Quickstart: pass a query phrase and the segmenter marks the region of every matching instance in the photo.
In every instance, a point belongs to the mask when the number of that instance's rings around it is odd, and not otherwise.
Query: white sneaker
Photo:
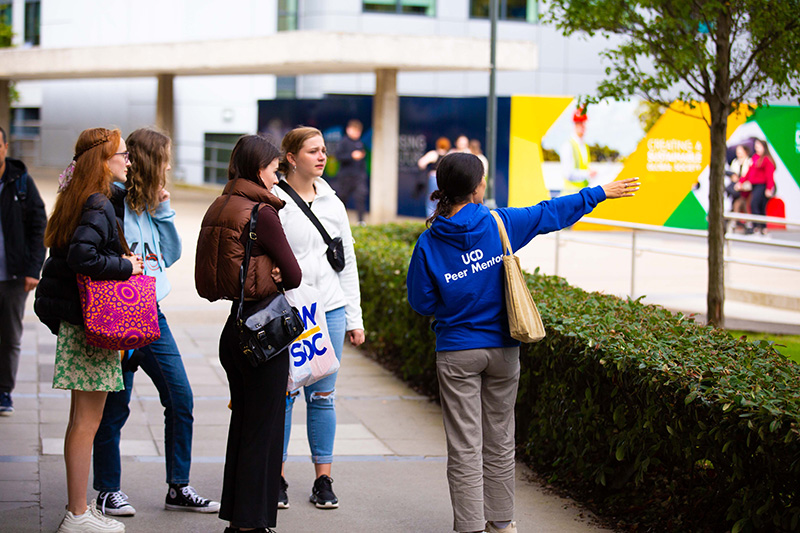
[[[517,533],[516,522],[512,522],[505,528],[501,529],[496,527],[492,521],[488,522],[486,527],[485,532],[492,533]]]
[[[76,516],[68,510],[56,533],[124,533],[125,529],[125,525],[118,521],[104,516],[96,507],[94,498],[89,504],[88,508],[85,513]]]

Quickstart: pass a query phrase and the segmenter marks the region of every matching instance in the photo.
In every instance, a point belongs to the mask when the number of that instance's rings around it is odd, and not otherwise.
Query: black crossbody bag
[[[256,204],[252,209],[245,246],[245,252],[239,275],[241,287],[241,291],[237,316],[240,346],[248,361],[254,367],[261,365],[288,347],[304,330],[303,323],[298,311],[290,305],[282,291],[274,293],[244,312],[244,288],[251,255],[252,244],[257,238],[256,231],[258,212],[260,204]]]
[[[345,259],[342,239],[338,237],[332,239],[319,220],[307,204],[285,180],[280,180],[278,186],[286,192],[296,203],[318,230],[327,246],[326,254],[328,262],[336,273],[343,271],[345,265]]]

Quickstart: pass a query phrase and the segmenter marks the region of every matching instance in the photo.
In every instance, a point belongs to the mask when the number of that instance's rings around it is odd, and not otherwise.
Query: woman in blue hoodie
[[[504,301],[502,252],[497,223],[482,202],[486,187],[482,162],[473,154],[453,153],[441,159],[436,172],[438,189],[433,195],[439,204],[428,222],[430,228],[421,235],[414,249],[407,276],[408,300],[413,309],[423,315],[435,317],[437,371],[448,452],[447,472],[454,515],[454,530],[461,532],[517,533],[514,517],[514,409],[520,372],[519,343],[510,336]],[[635,178],[583,189],[579,193],[549,200],[527,208],[501,208],[496,210],[504,222],[512,248],[517,251],[537,235],[568,228],[605,199],[632,196],[639,186]]]
[[[199,496],[188,483],[191,461],[193,418],[193,395],[180,354],[165,317],[159,307],[158,312],[161,337],[149,345],[133,352],[138,362],[123,364],[124,390],[108,394],[101,424],[94,439],[94,488],[99,492],[96,505],[104,514],[116,516],[134,516],[135,510],[121,489],[120,432],[130,413],[129,407],[136,364],[151,378],[159,393],[165,416],[165,436],[166,481],[169,487],[165,500],[165,509],[209,513],[219,511],[220,503]],[[127,195],[120,195],[124,204],[116,207],[124,211],[124,234],[131,250],[143,258],[145,274],[156,277],[156,295],[159,302],[169,293],[171,287],[164,270],[180,258],[182,250],[181,240],[174,223],[175,211],[170,208],[170,195],[166,188],[167,173],[170,169],[170,138],[152,129],[137,129],[127,137],[127,152],[131,165],[127,183]]]

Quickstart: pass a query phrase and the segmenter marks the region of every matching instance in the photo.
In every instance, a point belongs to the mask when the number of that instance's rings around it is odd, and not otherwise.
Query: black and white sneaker
[[[100,492],[97,497],[96,502],[97,509],[104,515],[119,516],[134,516],[136,511],[129,502],[126,494],[120,491],[113,492]]]
[[[332,489],[332,485],[333,479],[324,474],[315,480],[309,500],[310,502],[315,504],[317,508],[324,509],[334,509],[338,508],[338,499]]]
[[[169,510],[208,513],[218,512],[220,507],[220,503],[199,496],[193,487],[186,485],[181,487],[173,485],[170,486],[165,503],[165,509]]]
[[[0,395],[0,416],[11,416],[14,412],[13,401],[10,392],[2,392]]]
[[[280,486],[279,490],[278,501],[277,509],[287,509],[290,507],[287,492],[288,488],[288,484],[284,477],[285,476],[281,476]]]

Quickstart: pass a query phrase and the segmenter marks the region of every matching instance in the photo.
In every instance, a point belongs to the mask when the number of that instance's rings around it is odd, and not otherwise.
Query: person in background
[[[488,176],[489,169],[489,165],[488,160],[484,154],[482,150],[480,141],[477,139],[473,139],[469,141],[469,148],[471,153],[480,159],[484,167],[484,176]]]
[[[766,205],[769,199],[775,195],[775,186],[774,175],[776,168],[775,162],[770,153],[768,146],[764,140],[756,139],[754,145],[754,152],[751,165],[739,184],[743,191],[748,183],[753,187],[750,196],[750,210],[753,215],[766,216]],[[763,235],[767,235],[766,223],[754,223],[754,230],[759,232]]]
[[[44,244],[51,249],[35,297],[34,309],[41,321],[57,336],[53,388],[71,390],[70,414],[64,444],[68,499],[67,512],[59,528],[58,533],[99,532],[111,533],[124,532],[125,525],[103,515],[97,508],[93,498],[87,508],[86,500],[93,441],[102,417],[107,393],[122,390],[124,386],[119,351],[90,346],[86,340],[76,274],[84,274],[96,280],[126,280],[135,275],[143,273],[143,262],[140,256],[125,253],[114,208],[110,199],[115,192],[112,181],[126,182],[129,164],[128,153],[119,130],[95,128],[82,131],[76,143],[73,160],[62,175],[54,209],[46,228]]]
[[[144,257],[144,274],[156,277],[156,296],[159,303],[170,291],[171,287],[164,270],[180,258],[182,250],[181,240],[174,223],[175,211],[170,208],[170,193],[166,190],[167,173],[170,169],[170,138],[153,129],[136,129],[126,140],[131,166],[126,184],[118,183],[120,191],[127,187],[127,196],[118,195],[119,208],[124,211],[124,233],[132,251]],[[164,436],[165,445],[166,481],[169,486],[165,501],[165,509],[211,513],[219,510],[219,503],[199,496],[189,484],[193,421],[193,395],[179,351],[164,315],[158,307],[158,319],[161,336],[151,344],[137,350],[137,363],[151,379],[157,390],[164,410],[165,427]],[[124,390],[108,394],[100,426],[94,440],[93,466],[94,470],[93,487],[99,492],[96,505],[104,514],[116,516],[133,516],[136,511],[121,488],[120,433],[130,413],[130,403],[135,367],[123,369]]]
[[[37,286],[41,269],[45,258],[44,235],[47,219],[45,207],[37,188],[22,161],[6,157],[8,152],[8,139],[4,129],[0,127],[0,416],[11,416],[14,411],[12,395],[15,386],[20,354],[25,304],[29,293]]]
[[[201,224],[196,253],[195,278],[198,295],[211,301],[222,299],[232,300],[231,312],[222,331],[219,344],[220,360],[229,380],[231,414],[226,453],[222,494],[219,517],[230,522],[225,532],[253,531],[265,533],[276,525],[281,475],[285,403],[289,366],[288,348],[257,367],[251,366],[240,346],[237,318],[241,288],[239,277],[253,207],[258,206],[256,235],[244,285],[245,311],[282,288],[291,289],[300,285],[302,273],[284,233],[278,214],[285,204],[271,192],[278,179],[276,174],[280,153],[277,147],[261,136],[248,135],[240,138],[232,151],[228,172],[229,180],[222,193],[209,207]]]
[[[472,153],[469,144],[470,142],[467,136],[462,134],[457,137],[453,149],[449,152],[452,153],[456,152],[463,153]]]
[[[436,205],[436,201],[431,198],[431,196],[437,188],[436,177],[436,167],[438,160],[449,152],[451,148],[451,144],[449,139],[445,137],[441,137],[436,140],[434,149],[427,152],[417,161],[418,168],[427,173],[427,186],[428,194],[426,200],[426,213],[428,217],[434,213]]]
[[[363,124],[358,119],[351,119],[347,124],[345,131],[346,135],[342,138],[337,147],[335,156],[340,163],[339,170],[337,174],[337,193],[344,204],[352,197],[355,203],[360,224],[364,224],[364,214],[366,210],[367,183],[366,148],[361,138],[363,131]]]
[[[752,163],[749,150],[746,145],[741,144],[736,147],[736,158],[730,163],[730,184],[726,189],[729,193],[732,199],[731,210],[738,213],[747,213],[749,210],[749,197],[751,186],[746,190],[737,187],[742,177],[746,175]],[[737,221],[736,226],[741,229],[745,229],[745,223],[742,221]]]
[[[588,148],[583,139],[585,135],[588,116],[583,107],[579,107],[572,116],[574,131],[568,140],[562,144],[559,154],[564,182],[561,195],[573,194],[588,186],[590,180],[596,176],[596,171],[589,168],[590,158]]]
[[[325,143],[320,130],[308,127],[299,127],[290,131],[283,139],[281,146],[282,156],[279,170],[285,176],[285,182],[310,208],[332,239],[341,238],[343,242],[345,265],[341,272],[336,272],[328,261],[326,255],[327,246],[318,230],[289,194],[279,186],[275,189],[279,198],[286,202],[286,206],[279,214],[289,244],[303,271],[303,282],[319,291],[324,299],[324,310],[330,337],[337,359],[341,360],[345,336],[354,347],[362,344],[365,338],[360,301],[360,291],[353,237],[345,208],[334,192],[322,178],[327,159]],[[303,388],[306,405],[308,439],[315,469],[315,478],[309,499],[318,509],[338,509],[339,501],[332,488],[333,481],[331,477],[334,440],[336,428],[335,389],[337,374],[333,374]],[[286,397],[283,461],[287,459],[293,407],[299,391]],[[287,481],[282,476],[280,508],[288,508]]]
[[[428,219],[429,228],[419,237],[414,249],[407,274],[408,301],[413,309],[424,316],[435,316],[433,326],[436,336],[436,364],[447,445],[447,474],[454,517],[454,529],[458,532],[517,533],[514,516],[515,463],[514,410],[520,373],[519,342],[510,336],[503,294],[504,272],[502,261],[484,262],[485,268],[464,270],[467,256],[498,258],[503,254],[497,223],[487,207],[482,204],[486,187],[481,160],[471,154],[452,153],[440,160],[437,172],[438,189],[435,195],[439,201],[435,214]],[[639,186],[635,178],[581,190],[575,194],[552,199],[527,208],[501,208],[496,210],[502,219],[512,248],[517,251],[535,237],[570,226],[605,199],[632,196]],[[463,271],[464,276],[452,276]]]

